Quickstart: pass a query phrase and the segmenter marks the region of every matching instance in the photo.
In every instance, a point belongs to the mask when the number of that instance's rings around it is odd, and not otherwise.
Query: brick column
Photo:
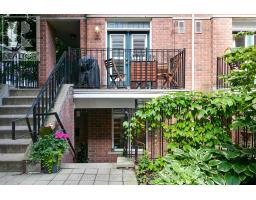
[[[43,20],[40,20],[40,56],[39,75],[39,86],[42,86],[47,79],[52,70],[53,69],[56,62],[56,53],[55,40],[55,36],[54,32],[52,28],[45,19],[41,19]]]
[[[212,75],[211,84],[213,88],[216,84],[216,79],[217,61],[217,57],[219,56],[223,56],[224,52],[228,47],[232,47],[233,38],[232,37],[232,18],[213,18],[212,21]]]

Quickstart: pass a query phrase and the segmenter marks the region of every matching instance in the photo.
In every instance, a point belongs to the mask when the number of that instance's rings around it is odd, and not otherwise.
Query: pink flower
[[[70,135],[67,133],[65,133],[61,131],[57,131],[54,135],[56,139],[63,139],[61,138],[66,139],[70,138]]]

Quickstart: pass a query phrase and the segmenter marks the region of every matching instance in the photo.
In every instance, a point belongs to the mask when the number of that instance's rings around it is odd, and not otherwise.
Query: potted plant
[[[69,134],[66,133],[61,130],[54,131],[51,126],[47,126],[49,127],[45,127],[41,128],[39,132],[40,136],[39,140],[33,145],[30,157],[30,160],[35,161],[41,161],[42,171],[45,173],[55,173],[59,171],[60,169],[60,163],[62,159],[63,155],[68,148],[68,143],[67,139],[69,138]]]

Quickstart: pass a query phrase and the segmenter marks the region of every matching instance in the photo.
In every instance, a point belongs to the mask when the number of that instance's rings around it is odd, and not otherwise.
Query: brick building
[[[129,118],[128,111],[132,111],[150,99],[163,95],[171,91],[188,91],[192,90],[209,91],[216,89],[216,77],[217,57],[222,56],[227,48],[238,46],[247,46],[256,44],[256,36],[246,36],[235,41],[232,35],[240,31],[256,31],[256,16],[216,15],[170,15],[40,15],[37,19],[37,50],[39,54],[39,71],[38,77],[39,87],[43,86],[54,68],[59,65],[63,60],[58,61],[56,57],[56,37],[60,38],[69,47],[66,53],[69,71],[65,71],[65,78],[73,87],[60,114],[69,132],[73,134],[73,143],[77,149],[81,143],[86,145],[88,162],[115,162],[118,156],[123,154],[124,146],[128,144],[123,135],[122,123]],[[112,59],[115,65],[107,68],[104,60]],[[149,149],[151,137],[146,137],[145,146]]]
[[[90,49],[98,49],[98,52],[91,52],[89,54],[99,58],[100,64],[103,56],[95,54],[102,54],[102,49],[115,48],[134,49],[137,44],[138,48],[155,49],[160,49],[159,54],[165,54],[160,50],[175,49],[181,49],[185,48],[185,75],[184,87],[178,87],[182,90],[192,90],[209,91],[215,89],[217,57],[223,55],[226,49],[234,46],[233,33],[245,30],[249,28],[255,30],[255,26],[256,20],[253,16],[245,18],[237,16],[205,15],[185,15],[136,15],[130,16],[120,15],[84,15],[40,16],[40,38],[40,83],[43,83],[51,69],[55,61],[54,46],[53,39],[57,34],[65,40],[68,36],[76,39],[69,38],[69,45],[74,48],[79,48],[81,52]],[[124,118],[122,111],[123,108],[135,108],[135,99],[140,100],[140,95],[138,91],[142,91],[144,100],[160,95],[162,87],[149,91],[144,92],[143,87],[139,90],[135,87],[121,88],[119,93],[115,92],[119,89],[109,90],[105,90],[108,84],[106,79],[108,77],[105,65],[99,64],[100,72],[100,89],[94,89],[94,93],[90,89],[84,88],[74,89],[75,117],[75,126],[77,133],[76,143],[85,142],[88,147],[88,158],[89,162],[114,162],[121,151],[120,142],[116,142],[120,137],[121,132],[120,125]],[[124,65],[120,72],[126,73]],[[62,32],[66,30],[66,37]],[[132,81],[132,75],[130,74],[130,81]],[[69,24],[73,24],[70,28]]]

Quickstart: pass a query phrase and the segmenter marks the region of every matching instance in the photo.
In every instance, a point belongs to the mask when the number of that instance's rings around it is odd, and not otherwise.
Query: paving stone
[[[43,175],[39,178],[40,182],[41,180],[44,181],[53,180],[57,174],[53,173],[55,174],[41,174]]]
[[[96,181],[95,180],[94,185],[108,185],[108,182],[106,181]]]
[[[58,174],[54,177],[53,181],[62,181],[63,179],[63,181],[67,180],[70,175],[71,174]]]
[[[76,180],[74,181],[68,181],[68,180],[63,184],[66,185],[78,185],[79,183],[80,182]]]
[[[123,180],[121,173],[120,175],[116,174],[112,175],[111,174],[109,180],[111,181],[115,181],[113,182],[118,181],[122,181],[122,178]]]
[[[73,169],[61,169],[59,172],[59,174],[67,174],[68,172],[68,174],[72,172]]]
[[[94,181],[96,177],[96,175],[88,174],[84,174],[81,179],[81,180],[86,181]]]
[[[122,169],[111,169],[110,175],[111,174],[112,175],[113,174],[117,174],[115,175],[120,174],[122,175],[123,171]]]
[[[100,174],[96,176],[96,181],[108,181],[109,179],[109,175],[104,175]]]
[[[79,183],[79,185],[93,185],[94,183],[94,181],[92,180],[81,180]]]
[[[136,176],[135,175],[131,175],[129,176],[125,175],[124,177],[123,175],[123,181],[127,182],[130,181],[137,181]]]
[[[36,185],[47,185],[51,182],[49,180],[47,181],[48,180],[43,180],[41,181],[37,181],[33,184]]]
[[[63,185],[64,183],[64,181],[63,180],[59,181],[54,181],[54,180],[50,182],[49,185]]]
[[[138,185],[137,181],[124,181],[124,185]]]
[[[0,172],[0,179],[5,176],[6,176],[7,173],[5,172]]]
[[[97,175],[98,174],[109,174],[110,173],[110,169],[108,168],[99,168],[98,171]]]
[[[87,174],[97,174],[98,170],[97,168],[86,168],[84,173]]]
[[[69,175],[68,180],[73,181],[78,181],[82,178],[83,174],[70,174],[70,177]]]
[[[27,174],[26,177],[26,179],[35,180],[39,180],[43,175],[44,174]]]
[[[74,174],[79,173],[77,174],[81,173],[84,173],[85,172],[85,168],[75,168],[77,169],[73,169],[72,172]]]
[[[134,175],[135,174],[134,170],[123,170],[123,174],[126,175]]]
[[[13,179],[13,176],[4,175],[6,176],[1,177],[0,182],[1,185],[6,184],[9,180]]]
[[[27,179],[23,181],[19,184],[22,185],[33,185],[36,181],[36,179]]]
[[[15,176],[9,179],[5,184],[8,185],[17,185],[21,183],[21,182],[26,180],[26,175],[18,175],[20,176]]]
[[[110,180],[109,185],[123,185],[123,182],[121,181],[111,181]]]

